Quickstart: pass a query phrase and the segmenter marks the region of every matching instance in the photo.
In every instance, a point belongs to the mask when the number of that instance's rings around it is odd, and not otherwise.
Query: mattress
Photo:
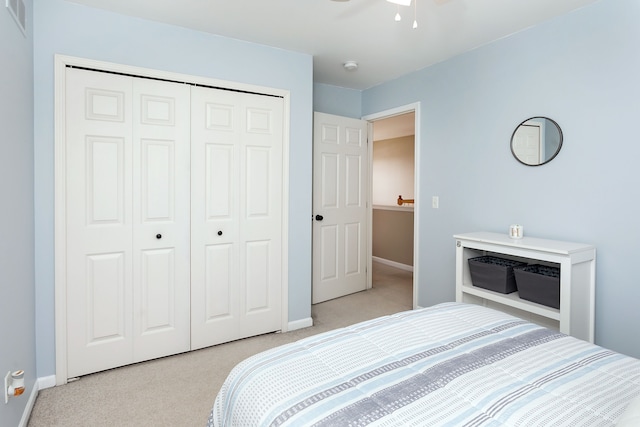
[[[215,400],[207,426],[598,426],[615,426],[632,400],[640,395],[640,361],[485,307],[459,303],[446,303],[423,309],[398,313],[317,335],[255,355],[238,364],[230,373]]]

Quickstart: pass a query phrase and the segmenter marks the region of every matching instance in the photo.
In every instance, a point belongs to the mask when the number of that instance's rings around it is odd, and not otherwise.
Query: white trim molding
[[[32,412],[40,390],[53,387],[56,385],[56,379],[55,375],[50,376],[37,378],[32,388],[26,405],[25,406],[21,419],[18,426],[21,427],[27,427]]]
[[[396,268],[406,271],[412,272],[414,271],[414,267],[410,265],[404,264],[394,261],[374,256],[373,257],[373,261],[376,262]]]
[[[419,198],[414,201],[414,247],[413,270],[413,309],[417,308],[419,299],[419,249],[420,235],[419,224],[420,214],[419,216],[420,202],[419,197],[420,191],[420,158],[421,136],[421,106],[420,102],[413,103],[370,114],[363,117],[364,120],[372,121],[411,112],[415,112],[414,145],[414,194]],[[369,246],[372,246],[371,238],[372,232],[370,228],[369,232]],[[372,150],[372,144],[370,144],[370,150]],[[370,155],[370,163],[373,157]],[[370,220],[370,227],[372,222]]]
[[[18,427],[27,427],[34,406],[39,392],[39,388],[38,381],[35,381],[29,397],[19,424]]]
[[[43,390],[49,388],[55,387],[56,385],[56,376],[54,375],[50,375],[52,376],[40,377],[37,380],[38,390]]]
[[[313,320],[310,316],[309,318],[299,319],[301,320],[292,321],[288,323],[288,331],[294,331],[294,330],[307,328],[313,326]]]

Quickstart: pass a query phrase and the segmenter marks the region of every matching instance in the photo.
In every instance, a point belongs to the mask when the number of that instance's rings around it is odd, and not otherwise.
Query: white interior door
[[[367,276],[368,190],[369,176],[368,171],[367,122],[361,120],[314,112],[313,221],[313,262],[312,303],[317,303],[360,291],[365,290],[367,285]]]
[[[514,135],[513,144],[513,151],[517,158],[526,164],[535,165],[540,164],[543,157],[543,145],[541,142],[541,127],[537,124],[524,124],[519,126]]]
[[[181,85],[69,68],[66,73],[65,118],[66,140],[67,266],[67,377],[73,377],[139,361],[189,350],[189,177],[189,121],[179,110],[188,111],[189,91]]]
[[[192,91],[192,263],[192,348],[194,349],[281,329],[282,253],[283,116],[284,112],[282,98],[195,87]]]

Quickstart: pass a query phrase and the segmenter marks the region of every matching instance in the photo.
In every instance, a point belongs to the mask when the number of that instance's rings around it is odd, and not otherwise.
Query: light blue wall
[[[636,125],[640,116],[640,24],[640,3],[636,0],[603,0],[585,8],[447,61],[363,92],[363,115],[370,114],[415,102],[421,102],[420,181],[418,200],[428,200],[435,195],[440,196],[440,209],[422,205],[419,242],[420,304],[424,306],[454,299],[454,233],[484,230],[505,233],[511,223],[523,224],[525,235],[594,244],[597,248],[596,343],[640,358],[640,343],[634,328],[640,324],[640,290],[638,275],[640,201],[637,187],[640,182],[640,147]],[[564,132],[564,142],[561,152],[551,163],[540,167],[527,167],[513,160],[508,142],[515,127],[526,118],[541,115],[556,120]]]
[[[314,111],[331,114],[360,119],[362,116],[361,104],[362,100],[362,92],[358,90],[344,88],[326,84],[314,83],[313,106]]]
[[[36,304],[36,331],[38,376],[55,375],[54,294],[54,98],[54,54],[61,54],[258,85],[289,90],[291,95],[290,157],[289,182],[290,203],[289,218],[289,321],[309,318],[311,294],[311,218],[312,95],[313,89],[311,56],[239,41],[167,25],[126,17],[60,0],[35,0],[35,39],[34,65],[35,71],[35,160]]]
[[[34,24],[35,114],[35,249],[37,376],[55,374],[53,256],[53,55],[57,53],[291,90],[292,104],[290,162],[289,321],[310,317],[311,243],[311,110],[357,117],[420,101],[422,117],[420,200],[440,195],[440,210],[422,209],[420,242],[421,306],[454,299],[454,233],[479,230],[504,232],[512,222],[524,223],[526,235],[592,243],[598,247],[596,340],[600,344],[640,357],[640,342],[629,338],[628,326],[640,323],[640,287],[635,285],[633,232],[640,210],[634,186],[640,179],[636,166],[640,148],[631,129],[640,112],[638,101],[640,62],[636,47],[640,41],[639,6],[635,0],[607,0],[456,58],[363,92],[312,83],[312,59],[308,56],[108,13],[58,0],[35,0]],[[30,100],[15,101],[5,95],[31,93],[30,45],[16,50],[10,43],[17,38],[8,15],[0,20],[0,57],[14,60],[2,70],[14,78],[3,80],[0,108],[20,116],[3,124],[2,160],[14,156],[4,167],[3,193],[18,201],[18,196],[31,195],[31,147],[8,145],[12,140],[31,139]],[[558,121],[566,137],[562,151],[552,163],[539,168],[526,168],[511,158],[508,144],[513,128],[525,118],[544,114]],[[6,215],[13,225],[6,235],[18,240],[33,232],[28,224],[32,207],[27,199]],[[32,282],[28,242],[17,243],[26,256],[0,277]],[[33,318],[31,286],[11,288],[3,284],[0,306],[5,313],[5,292],[25,303],[25,311]],[[34,326],[0,328],[3,337],[26,336],[24,362],[29,370],[30,336]],[[16,244],[1,242],[0,249],[15,257]],[[0,345],[0,368],[10,360]]]
[[[4,394],[0,389],[0,426],[18,426],[36,380],[34,281],[34,233],[33,216],[34,212],[33,195],[33,39],[31,23],[32,2],[26,0],[27,36],[25,37],[3,5],[0,9],[0,56],[2,60],[0,86],[0,193],[2,197],[2,208],[0,212],[0,384],[4,384],[4,377],[8,371],[25,370],[25,383],[27,390],[24,395],[10,399],[8,404],[4,404]]]

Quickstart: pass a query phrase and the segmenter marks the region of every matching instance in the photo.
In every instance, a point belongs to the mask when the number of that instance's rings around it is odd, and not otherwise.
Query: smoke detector
[[[348,71],[355,71],[358,67],[358,63],[355,61],[346,61],[343,65],[344,69]]]

